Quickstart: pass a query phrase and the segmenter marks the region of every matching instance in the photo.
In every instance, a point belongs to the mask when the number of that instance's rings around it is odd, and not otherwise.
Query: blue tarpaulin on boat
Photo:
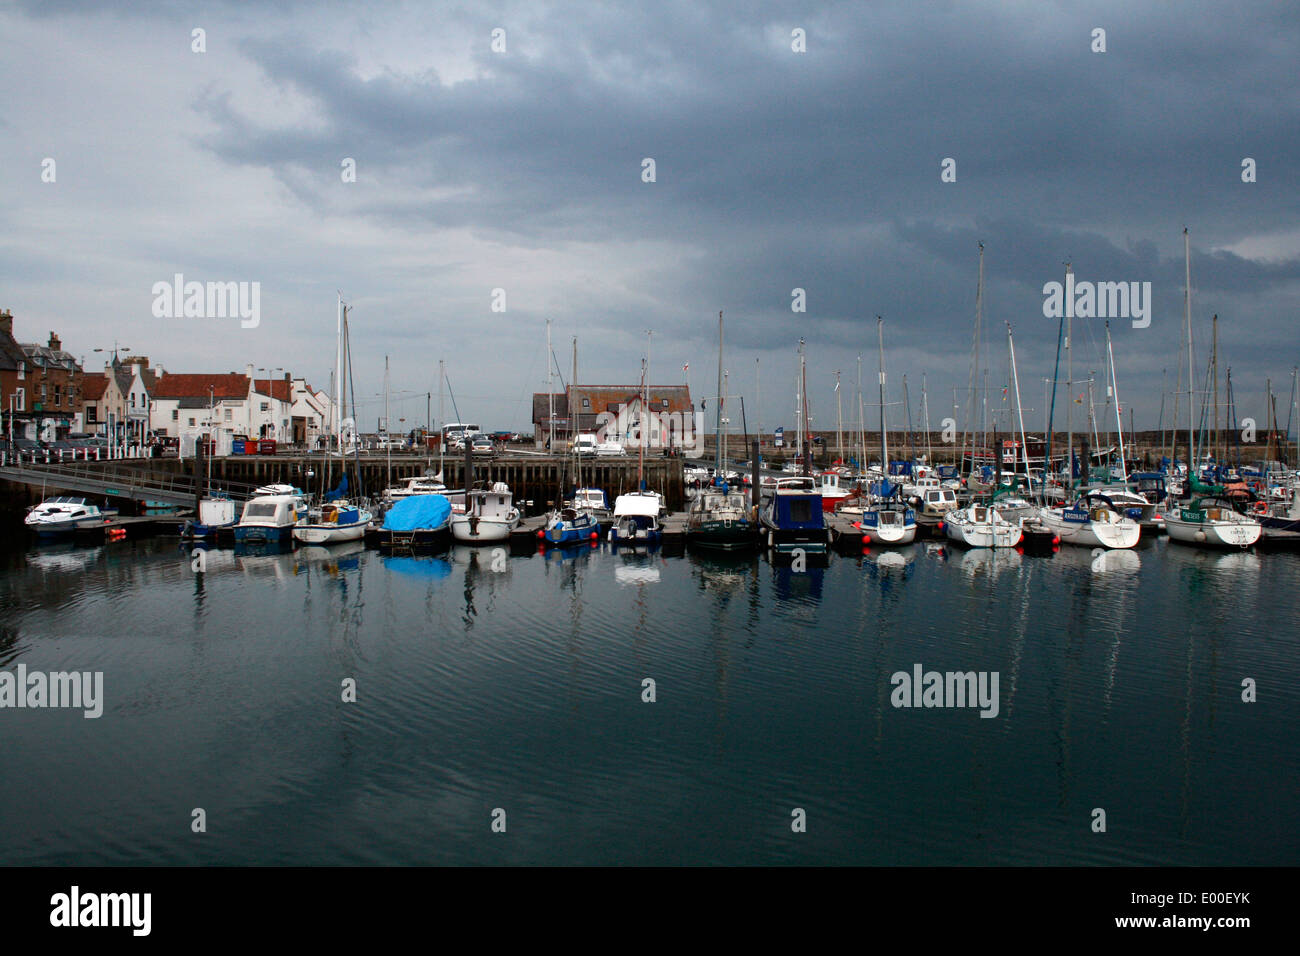
[[[383,529],[395,531],[411,531],[441,528],[447,524],[451,513],[451,504],[444,496],[436,494],[415,495],[399,500],[384,516]]]
[[[341,477],[340,483],[336,488],[326,492],[323,500],[330,501],[342,498],[346,496],[348,488],[348,479],[345,472]]]

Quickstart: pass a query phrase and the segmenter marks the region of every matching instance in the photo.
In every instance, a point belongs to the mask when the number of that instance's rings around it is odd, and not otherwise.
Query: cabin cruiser
[[[590,487],[576,488],[573,498],[567,505],[577,511],[590,513],[597,522],[602,525],[607,524],[612,520],[612,512],[609,507],[607,497],[602,489]]]
[[[28,528],[42,536],[49,536],[73,532],[78,528],[102,523],[118,514],[116,509],[107,508],[102,509],[84,497],[74,496],[59,496],[44,501],[32,508],[25,517],[24,522]]]
[[[825,553],[829,543],[829,532],[826,527],[821,495],[813,478],[787,478],[778,480],[775,486],[764,500],[759,512],[759,531],[768,548],[784,554],[800,550],[813,553]]]
[[[662,530],[659,519],[663,509],[662,496],[657,492],[646,490],[619,495],[615,501],[612,526],[608,534],[608,540],[612,543],[647,543],[659,540]]]
[[[428,494],[441,494],[447,491],[446,487],[443,483],[441,473],[434,475],[415,476],[404,479],[402,484],[386,489],[383,494],[383,501],[390,504],[394,502],[413,495]]]
[[[294,494],[256,494],[246,502],[239,522],[234,528],[235,542],[282,542],[291,540],[293,527],[306,523],[308,516],[307,506],[302,496]]]
[[[946,487],[932,487],[926,486],[910,499],[910,503],[916,508],[919,517],[932,520],[941,519],[949,512],[955,510],[958,506],[956,493],[953,489]]]
[[[310,512],[307,523],[293,527],[292,534],[294,539],[307,544],[329,544],[361,540],[372,517],[369,511],[341,499],[325,503],[318,512]]]
[[[688,512],[686,532],[687,542],[696,547],[725,550],[739,550],[751,547],[755,544],[754,529],[745,495],[741,492],[731,491],[724,485],[704,489],[694,499]]]
[[[197,519],[187,521],[183,532],[186,536],[196,538],[205,538],[216,534],[219,530],[234,527],[237,522],[235,501],[222,495],[211,494],[199,500],[199,509]]]

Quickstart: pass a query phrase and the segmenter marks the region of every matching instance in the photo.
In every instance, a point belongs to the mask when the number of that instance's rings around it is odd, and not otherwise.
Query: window
[[[131,408],[134,409],[136,406],[135,395],[133,392],[129,397],[129,403]]]
[[[195,418],[192,417],[188,419],[188,423],[191,427],[195,426],[196,422]]]
[[[62,404],[62,386],[58,385],[54,385],[54,403],[57,407]]]
[[[225,421],[232,421],[232,414],[233,410],[228,406],[224,411],[224,415]]]
[[[93,424],[97,422],[97,408],[93,405],[89,405],[86,410],[86,419],[87,423]]]
[[[260,402],[260,409],[263,413],[269,411],[269,402]]]
[[[18,368],[17,379],[21,381],[25,380],[25,363],[19,363]]]
[[[590,408],[590,399],[585,397],[584,397],[582,401],[582,408]]]
[[[179,421],[179,409],[172,409],[172,421]],[[189,424],[193,424],[193,420],[191,420]]]
[[[17,388],[14,393],[14,407],[16,411],[25,411],[25,388]]]
[[[667,398],[663,398],[661,404],[662,409],[667,409],[669,406],[669,402]]]

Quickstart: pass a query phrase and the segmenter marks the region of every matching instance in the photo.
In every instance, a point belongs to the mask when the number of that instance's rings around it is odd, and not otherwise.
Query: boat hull
[[[954,521],[950,514],[944,523],[945,534],[948,539],[971,548],[1011,548],[1019,545],[1023,537],[1023,531],[1019,526],[1001,523]]]
[[[352,525],[336,526],[330,526],[310,525],[295,527],[292,533],[294,539],[306,544],[329,544],[360,540],[364,538],[366,527],[364,523],[359,522]]]
[[[752,548],[756,542],[752,525],[748,522],[729,521],[703,522],[698,527],[688,527],[686,535],[687,542],[693,547],[714,550],[740,550]]]
[[[1258,522],[1186,521],[1175,515],[1166,515],[1165,522],[1167,534],[1171,540],[1203,547],[1231,549],[1244,549],[1257,543],[1263,530]]]
[[[1114,524],[1090,520],[1082,521],[1068,521],[1049,508],[1039,514],[1042,525],[1058,537],[1061,544],[1092,548],[1123,549],[1135,547],[1140,539],[1141,527],[1136,522],[1126,518]]]
[[[475,519],[465,515],[454,515],[451,521],[451,531],[454,539],[461,542],[475,544],[497,542],[508,540],[510,534],[518,524],[518,519],[479,518]]]

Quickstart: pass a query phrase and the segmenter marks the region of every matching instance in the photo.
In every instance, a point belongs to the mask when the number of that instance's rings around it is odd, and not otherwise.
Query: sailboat
[[[901,486],[893,483],[889,477],[883,477],[877,485],[879,493],[875,501],[863,507],[860,518],[852,526],[863,534],[863,543],[880,546],[901,546],[911,544],[915,539],[917,528],[915,511],[900,499]],[[879,383],[881,460],[887,472],[889,462],[885,394],[885,376],[883,352],[883,320],[878,315]]]
[[[1075,495],[1072,407],[1073,397],[1067,397],[1067,417],[1066,482],[1064,504],[1054,507],[1045,506],[1039,509],[1039,520],[1044,527],[1058,537],[1061,543],[1090,548],[1123,549],[1136,547],[1142,529],[1137,521],[1111,507],[1107,500]],[[1072,360],[1071,317],[1068,310],[1065,317],[1065,339],[1067,358],[1067,391],[1072,390]],[[1083,467],[1086,471],[1089,463],[1085,460]],[[1072,268],[1067,266],[1067,278]]]
[[[781,477],[774,480],[759,510],[759,532],[769,549],[778,554],[789,554],[799,550],[808,553],[826,553],[831,535],[826,526],[821,494],[815,479],[806,475],[798,477]],[[799,443],[801,464],[806,473],[810,445],[805,443],[807,398],[804,341],[800,339],[799,349],[800,367],[798,398],[799,402]]]
[[[1193,357],[1190,300],[1190,243],[1188,230],[1184,228],[1185,257],[1185,335],[1187,343],[1188,377],[1188,466],[1185,491],[1190,500],[1182,507],[1169,509],[1165,516],[1166,530],[1171,540],[1207,547],[1245,548],[1255,544],[1262,534],[1262,526],[1253,517],[1236,512],[1223,485],[1206,485],[1197,478],[1195,465],[1196,457],[1193,420]]]
[[[559,546],[598,540],[600,531],[599,521],[595,509],[586,507],[591,489],[578,489],[587,493],[562,504],[547,515],[543,528],[539,530],[538,535],[546,545]],[[570,389],[571,424],[574,435],[578,433],[576,411],[572,407],[576,400],[577,372],[577,341],[575,336],[573,347],[573,372]],[[581,458],[576,440],[572,450],[576,482],[581,482]],[[551,357],[548,353],[548,388]],[[563,487],[565,477],[562,472],[560,482]],[[603,504],[603,492],[601,498]]]
[[[304,520],[295,525],[292,531],[293,540],[309,544],[330,544],[362,540],[374,515],[366,508],[353,503],[346,498],[349,488],[346,460],[340,462],[342,470],[338,486],[322,494],[322,505],[317,508],[310,508]],[[338,381],[340,409],[344,407],[347,384],[350,380],[349,336],[347,318],[348,309],[339,296],[340,326],[338,345],[338,366],[340,374]],[[385,391],[387,404],[388,364],[385,359]],[[340,448],[343,434],[340,429]]]
[[[754,528],[743,492],[732,491],[728,483],[724,463],[722,421],[722,409],[724,400],[722,357],[723,341],[723,313],[719,311],[719,333],[718,392],[715,402],[715,432],[716,458],[713,483],[702,489],[693,499],[688,514],[686,531],[687,543],[698,548],[729,550],[741,550],[754,545]]]
[[[638,490],[620,495],[615,500],[612,526],[608,538],[611,543],[650,543],[660,540],[662,530],[659,519],[664,510],[663,499],[660,493],[646,489],[644,477],[644,457],[646,444],[649,438],[650,412],[648,377],[648,359],[642,358],[642,392],[638,420]]]

